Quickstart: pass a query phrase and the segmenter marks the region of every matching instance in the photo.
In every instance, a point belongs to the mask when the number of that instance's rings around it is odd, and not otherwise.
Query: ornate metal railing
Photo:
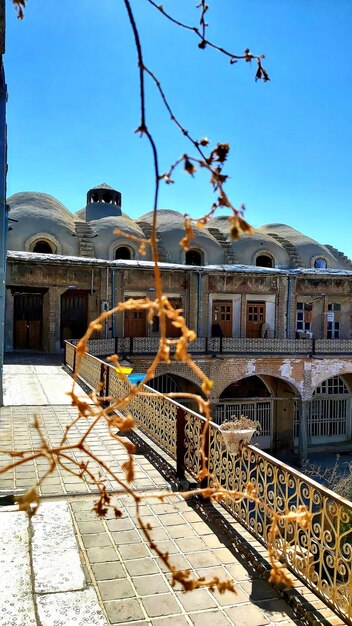
[[[264,545],[268,545],[272,512],[287,513],[304,505],[312,515],[311,525],[305,530],[296,522],[280,522],[275,545],[275,555],[300,579],[347,623],[352,625],[352,504],[323,486],[253,446],[242,446],[240,453],[234,456],[227,451],[218,425],[210,421],[205,440],[205,452],[209,460],[209,467],[212,477],[209,481],[211,485],[218,485],[230,491],[243,493],[248,483],[252,484],[258,497],[254,502],[245,498],[240,501],[233,495],[227,495],[222,504],[232,515]],[[145,386],[145,390],[152,395],[135,397],[128,407],[139,427],[143,431],[176,461],[175,469],[179,478],[185,477],[187,473],[196,478],[200,468],[200,438],[207,426],[204,417],[186,408]],[[120,380],[114,368],[93,356],[87,354],[83,359],[79,375],[93,388],[101,387],[101,394],[121,397],[126,394],[128,387],[124,381]],[[72,347],[66,350],[66,366],[73,368]]]
[[[327,354],[352,354],[352,339],[302,339],[256,338],[220,338],[200,337],[190,344],[190,354],[222,354],[226,355],[241,354],[290,354],[294,355]],[[113,353],[121,355],[148,355],[156,352],[159,345],[159,337],[117,337],[106,339],[91,339],[88,344],[90,354],[102,356]]]
[[[352,339],[314,339],[313,342],[313,352],[320,354],[347,354],[347,355],[352,353]]]
[[[218,482],[227,489],[242,492],[249,482],[253,484],[258,495],[258,501],[252,502],[245,499],[237,503],[235,498],[227,497],[224,506],[264,545],[268,545],[268,534],[271,522],[271,510],[284,513],[296,509],[301,505],[306,507],[313,517],[309,528],[303,529],[295,522],[280,524],[280,533],[277,538],[275,548],[279,558],[317,595],[348,623],[352,624],[352,504],[343,498],[297,471],[252,446],[244,446],[238,456],[229,455],[224,445],[221,433],[216,425],[211,424],[209,435],[209,468]]]

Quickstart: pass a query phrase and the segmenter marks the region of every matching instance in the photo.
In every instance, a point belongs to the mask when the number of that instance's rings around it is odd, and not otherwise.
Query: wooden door
[[[65,339],[80,339],[86,331],[88,322],[88,291],[76,289],[74,290],[69,290],[62,294],[61,299],[61,327],[60,332],[62,345]]]
[[[212,336],[232,337],[233,312],[232,301],[217,300],[213,302],[212,313]]]
[[[146,310],[126,310],[124,316],[124,337],[146,337]]]
[[[166,336],[170,338],[176,337],[180,337],[181,333],[181,332],[180,328],[176,328],[172,323],[172,321],[168,318],[166,318]],[[178,309],[182,308],[182,302],[180,298],[169,298],[169,301],[171,305],[172,305],[174,309]]]
[[[266,302],[247,302],[246,330],[246,336],[250,338],[257,338],[261,336],[261,329],[262,325],[266,322]]]
[[[43,299],[42,294],[32,293],[19,293],[14,295],[14,349],[26,349],[39,350],[42,348],[41,344],[42,326]]]

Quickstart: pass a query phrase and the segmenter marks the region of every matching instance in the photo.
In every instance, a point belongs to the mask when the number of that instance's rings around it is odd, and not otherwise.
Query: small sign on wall
[[[334,322],[334,315],[335,317],[334,311],[328,311],[327,314],[327,321],[330,322]]]

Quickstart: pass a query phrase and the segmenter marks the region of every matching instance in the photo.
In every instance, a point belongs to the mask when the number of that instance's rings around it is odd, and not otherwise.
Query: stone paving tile
[[[156,596],[150,596],[142,598],[142,602],[145,609],[147,613],[150,617],[155,617],[172,615],[181,613],[182,609],[176,598],[172,593],[165,594]]]
[[[113,580],[117,578],[124,578],[126,574],[122,564],[116,561],[105,563],[92,563],[92,569],[93,573],[97,581]]]
[[[193,625],[195,626],[229,626],[229,624],[233,624],[224,614],[218,611],[206,611],[199,613],[191,613],[189,616]]]
[[[217,608],[217,604],[214,598],[211,594],[207,589],[198,589],[191,592],[193,593],[178,592],[177,595],[179,600],[187,613],[207,609]]]
[[[138,559],[150,556],[150,551],[146,545],[142,544],[134,544],[130,545],[123,545],[119,546],[119,552],[121,559],[126,561],[131,560]]]
[[[98,587],[103,601],[112,600],[116,600],[124,598],[133,598],[135,595],[135,590],[129,581],[123,578],[123,579],[104,581],[98,582]]]
[[[111,624],[122,624],[146,618],[137,599],[133,598],[129,599],[116,600],[104,602],[104,606]]]
[[[236,606],[226,609],[226,614],[230,618],[232,626],[263,626],[270,623],[266,616],[254,605],[249,604],[247,605]]]
[[[111,546],[111,541],[109,537],[106,533],[101,533],[99,534],[93,534],[83,535],[82,539],[83,539],[84,546],[87,548],[96,547],[106,547]]]
[[[242,589],[247,593],[253,602],[255,602],[267,599],[278,599],[278,594],[273,587],[263,580],[256,580],[249,582],[242,582],[241,585]]]
[[[160,571],[157,565],[155,560],[151,558],[141,558],[143,559],[130,560],[125,562],[125,566],[128,573],[131,577],[144,576],[151,574],[156,574]]]
[[[169,592],[170,589],[168,584],[165,582],[165,578],[161,575],[146,575],[144,576],[140,576],[133,578],[133,583],[139,596],[141,597],[146,596],[153,594],[156,595]]]
[[[117,556],[116,552],[113,547],[107,546],[109,547],[99,547],[89,548],[86,550],[89,560],[92,564],[95,563],[103,563],[116,560]]]
[[[294,611],[290,609],[285,601],[281,599],[275,599],[273,600],[268,600],[256,603],[257,607],[261,609],[268,620],[275,623],[280,622],[280,625],[283,620],[287,620],[287,618],[291,618],[292,621],[295,617]]]
[[[221,563],[217,558],[212,552],[208,551],[201,551],[203,552],[188,553],[187,558],[190,563],[192,567],[198,569],[198,568],[207,567],[217,566]]]
[[[151,622],[152,626],[189,626],[189,622],[185,616],[181,615],[176,615],[178,616],[169,616],[165,618],[164,617],[158,618],[153,619]]]

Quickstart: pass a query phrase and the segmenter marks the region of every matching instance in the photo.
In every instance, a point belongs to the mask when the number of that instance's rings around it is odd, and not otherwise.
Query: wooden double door
[[[212,337],[233,337],[233,302],[230,300],[214,300],[212,307]],[[246,305],[246,336],[254,338],[261,337],[262,330],[263,326],[266,322],[266,303],[264,302],[248,301]]]
[[[68,290],[61,295],[61,326],[60,330],[61,342],[62,346],[65,339],[78,339],[82,337],[87,329],[88,319],[88,291],[75,289],[73,290]]]
[[[21,349],[42,350],[42,331],[43,309],[43,294],[39,293],[14,293],[14,349]]]

